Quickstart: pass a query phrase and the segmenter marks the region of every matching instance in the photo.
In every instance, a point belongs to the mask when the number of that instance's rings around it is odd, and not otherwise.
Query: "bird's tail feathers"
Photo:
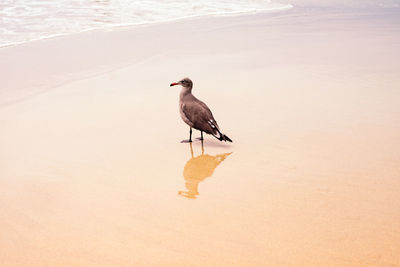
[[[229,137],[222,133],[217,129],[217,135],[214,134],[213,136],[217,138],[218,140],[223,141],[233,142]]]
[[[225,141],[233,142],[229,137],[223,134],[222,134],[224,138]]]

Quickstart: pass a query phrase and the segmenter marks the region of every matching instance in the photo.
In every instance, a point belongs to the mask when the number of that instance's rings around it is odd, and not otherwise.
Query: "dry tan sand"
[[[131,266],[135,265],[214,266],[399,266],[400,260],[400,18],[391,11],[336,11],[296,8],[286,12],[219,18],[206,18],[105,32],[92,32],[0,49],[0,67],[2,83],[0,109],[0,261],[2,266]],[[188,138],[189,128],[179,119],[178,106],[179,89],[168,84],[188,75],[194,80],[194,94],[209,105],[222,129],[235,142],[227,145],[207,135],[205,143],[181,144],[180,140]]]

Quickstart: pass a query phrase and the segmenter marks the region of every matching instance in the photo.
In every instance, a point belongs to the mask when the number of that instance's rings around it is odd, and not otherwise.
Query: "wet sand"
[[[134,265],[221,266],[395,266],[400,265],[400,111],[400,20],[395,12],[388,10],[332,10],[297,8],[290,11],[222,18],[208,18],[117,30],[112,32],[92,32],[0,49],[0,69],[3,73],[0,108],[0,260],[4,266],[130,266]],[[228,145],[208,136],[203,143],[181,144],[180,140],[188,138],[189,130],[179,117],[178,108],[179,89],[168,85],[186,75],[194,80],[193,93],[210,106],[221,128],[234,142]]]

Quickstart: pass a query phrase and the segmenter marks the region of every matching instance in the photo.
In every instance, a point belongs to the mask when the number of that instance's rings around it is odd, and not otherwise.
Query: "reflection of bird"
[[[181,85],[182,89],[180,95],[180,113],[182,118],[185,123],[189,125],[190,129],[190,136],[189,140],[185,140],[181,142],[192,142],[191,135],[192,137],[192,128],[196,129],[201,131],[201,136],[200,140],[203,140],[203,132],[207,133],[212,135],[221,141],[225,141],[233,142],[230,138],[224,134],[220,132],[219,127],[212,114],[212,113],[206,104],[199,100],[191,94],[193,83],[189,78],[185,78],[177,83],[171,83],[170,86]]]
[[[202,145],[202,154],[194,158],[192,145],[190,142],[191,155],[191,159],[188,160],[184,168],[183,173],[184,178],[186,182],[185,185],[188,190],[187,192],[183,191],[179,191],[179,194],[185,197],[195,199],[198,194],[198,184],[202,181],[211,176],[218,165],[224,160],[232,153],[226,153],[213,156],[204,154],[203,142]]]

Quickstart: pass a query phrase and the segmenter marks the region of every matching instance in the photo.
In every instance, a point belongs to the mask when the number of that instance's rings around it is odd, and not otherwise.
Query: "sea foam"
[[[253,12],[270,11],[292,8],[291,4],[281,4],[265,0],[232,0],[228,1],[220,0],[215,1],[211,0],[139,0],[51,0],[34,1],[30,0],[1,0],[0,5],[0,47],[16,44],[62,35],[97,29],[103,29],[121,26],[135,25],[167,21],[199,16],[214,15],[224,15]]]

